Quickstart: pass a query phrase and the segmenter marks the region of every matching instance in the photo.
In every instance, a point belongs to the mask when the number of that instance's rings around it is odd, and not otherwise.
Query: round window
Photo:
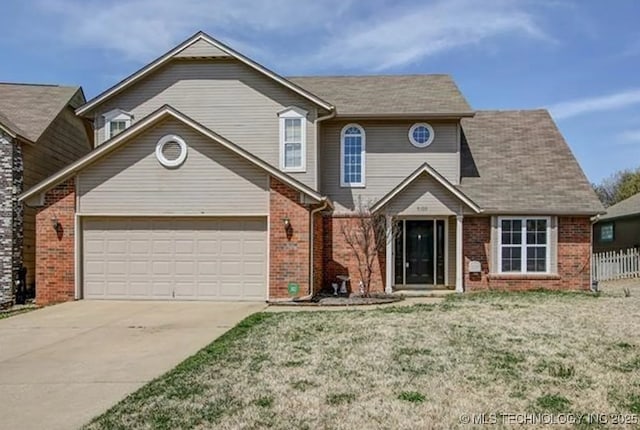
[[[435,136],[433,128],[429,124],[425,123],[417,123],[412,126],[409,131],[409,139],[411,143],[415,146],[419,148],[423,148],[429,146],[433,141]]]
[[[166,135],[159,140],[156,146],[156,156],[159,162],[166,167],[178,167],[186,160],[187,154],[187,145],[183,139],[176,135]]]

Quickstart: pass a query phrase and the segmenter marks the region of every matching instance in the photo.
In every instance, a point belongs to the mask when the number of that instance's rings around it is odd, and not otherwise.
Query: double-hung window
[[[291,107],[279,113],[280,121],[280,164],[281,170],[288,172],[304,172],[306,169],[306,122],[307,112],[297,107]]]
[[[365,187],[365,159],[366,155],[365,138],[365,133],[363,128],[357,124],[349,124],[342,129],[341,136],[341,187]]]
[[[105,132],[104,141],[108,140],[114,137],[123,131],[131,125],[134,116],[130,113],[120,109],[115,109],[108,112],[103,115],[104,119],[104,128]]]
[[[500,217],[498,224],[498,257],[500,273],[550,273],[550,217]]]

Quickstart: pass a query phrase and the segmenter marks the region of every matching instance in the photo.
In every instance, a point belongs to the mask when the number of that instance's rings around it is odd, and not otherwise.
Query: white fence
[[[592,275],[595,280],[602,281],[640,277],[640,250],[636,249],[627,249],[629,250],[616,252],[616,251],[593,254],[592,263],[593,267]]]

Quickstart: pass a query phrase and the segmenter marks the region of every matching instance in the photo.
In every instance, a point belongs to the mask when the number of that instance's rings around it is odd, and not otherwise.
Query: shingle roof
[[[385,76],[333,76],[291,77],[287,79],[336,106],[337,116],[398,115],[412,115],[432,114],[436,115],[457,114],[469,114],[473,112],[469,105],[450,76],[446,75],[389,75]]]
[[[0,123],[13,132],[34,142],[38,140],[41,135],[49,125],[66,105],[72,103],[82,104],[83,96],[81,101],[76,101],[74,97],[79,92],[79,87],[74,87],[51,85],[0,83]]]
[[[633,215],[640,215],[640,192],[630,197],[613,205],[606,209],[606,214],[601,217],[600,220],[610,219],[628,216]]]
[[[480,205],[486,213],[535,214],[576,214],[594,215],[604,211],[603,207],[564,139],[546,109],[522,111],[480,111],[472,118],[461,119],[464,137],[462,145],[462,174],[460,189],[470,198]]]

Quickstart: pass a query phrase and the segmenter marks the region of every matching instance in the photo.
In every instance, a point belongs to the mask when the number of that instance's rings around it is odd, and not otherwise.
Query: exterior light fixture
[[[282,219],[285,229],[288,229],[290,226],[291,225],[290,220],[288,217],[284,217],[283,220]]]
[[[59,221],[56,216],[53,216],[51,219],[51,223],[54,230],[57,231],[59,230],[61,225]]]

